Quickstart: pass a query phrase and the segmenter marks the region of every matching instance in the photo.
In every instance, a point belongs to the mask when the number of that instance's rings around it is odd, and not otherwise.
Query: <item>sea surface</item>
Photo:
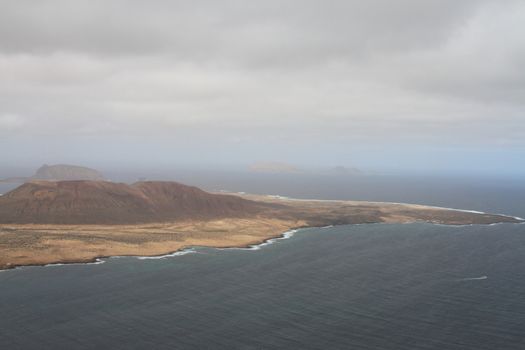
[[[231,249],[193,248],[186,253],[160,259],[112,258],[95,265],[70,265],[24,268],[0,272],[0,349],[440,349],[525,349],[525,225],[510,224],[462,226],[419,224],[375,224],[303,229],[284,239],[253,249]],[[525,216],[525,187],[521,183],[473,182],[439,183],[439,190],[428,192],[426,178],[419,183],[411,181],[404,185],[410,192],[400,190],[404,184],[362,181],[360,189],[339,188],[332,184],[325,193],[317,187],[304,189],[283,186],[278,194],[322,198],[362,195],[366,199],[416,202]]]

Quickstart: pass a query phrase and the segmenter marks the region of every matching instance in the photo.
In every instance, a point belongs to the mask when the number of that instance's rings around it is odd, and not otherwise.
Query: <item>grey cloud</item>
[[[243,145],[243,152],[263,154],[267,143],[283,146],[316,142],[320,150],[326,143],[340,150],[368,144],[406,143],[412,145],[446,142],[464,146],[496,144],[523,148],[525,85],[525,7],[521,1],[446,0],[296,1],[171,1],[105,0],[79,1],[59,0],[41,1],[19,0],[0,2],[0,144],[9,137],[10,146],[18,140],[34,139],[35,145],[52,139],[132,147],[132,143],[169,145],[201,150],[197,143],[212,140],[217,143]]]
[[[230,59],[270,55],[280,53],[281,59],[294,55],[309,54],[306,58],[310,56],[346,54],[350,53],[359,54],[367,50],[402,50],[431,45],[446,39],[450,33],[465,20],[465,16],[476,9],[481,1],[431,1],[403,0],[394,2],[386,0],[360,1],[269,1],[248,3],[241,1],[147,1],[70,1],[64,0],[40,1],[22,0],[15,2],[1,2],[0,7],[0,50],[9,53],[31,52],[44,53],[59,51],[85,52],[95,54],[148,54],[154,52],[168,52],[182,58],[200,59],[215,58],[222,56]]]

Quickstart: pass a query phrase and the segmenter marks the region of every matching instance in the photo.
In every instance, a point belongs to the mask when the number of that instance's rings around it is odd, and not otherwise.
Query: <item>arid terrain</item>
[[[426,222],[456,225],[504,223],[517,223],[522,221],[508,216],[479,213],[416,205],[391,203],[348,201],[297,200],[273,196],[208,193],[197,188],[170,182],[144,182],[131,185],[106,182],[79,181],[27,183],[0,198],[0,269],[12,268],[18,266],[57,263],[89,262],[101,257],[129,255],[149,256],[167,254],[190,246],[229,247],[239,247],[260,243],[270,238],[276,237],[291,229],[303,227],[366,223],[393,223]]]
[[[133,184],[117,183],[105,181],[33,181],[24,184],[0,197],[0,223],[63,224],[111,224],[136,224],[190,220],[215,219],[233,217],[251,217],[275,206],[270,203],[260,203],[231,195],[207,193],[195,187],[173,182],[138,182]]]

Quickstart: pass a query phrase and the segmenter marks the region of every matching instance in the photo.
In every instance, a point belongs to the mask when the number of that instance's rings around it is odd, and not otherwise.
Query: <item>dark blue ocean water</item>
[[[224,250],[197,248],[196,253],[159,260],[140,260],[133,258],[110,259],[104,264],[25,268],[0,273],[0,349],[338,349],[524,349],[525,343],[525,225],[468,226],[456,227],[425,224],[394,225],[372,224],[301,230],[290,239],[278,241],[259,250]],[[524,216],[523,189],[519,186],[501,187],[480,189],[473,197],[454,189],[437,195],[448,206],[504,212]],[[424,200],[428,193],[422,190],[420,197]]]

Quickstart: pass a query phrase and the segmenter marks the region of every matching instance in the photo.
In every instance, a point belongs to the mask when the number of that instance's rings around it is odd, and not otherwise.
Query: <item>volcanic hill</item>
[[[265,203],[259,203],[235,196],[209,193],[194,187],[172,182],[138,182],[132,185],[102,181],[33,181],[24,184],[0,197],[0,223],[65,224],[130,224],[178,220],[205,219],[254,216],[258,213],[273,206]]]

